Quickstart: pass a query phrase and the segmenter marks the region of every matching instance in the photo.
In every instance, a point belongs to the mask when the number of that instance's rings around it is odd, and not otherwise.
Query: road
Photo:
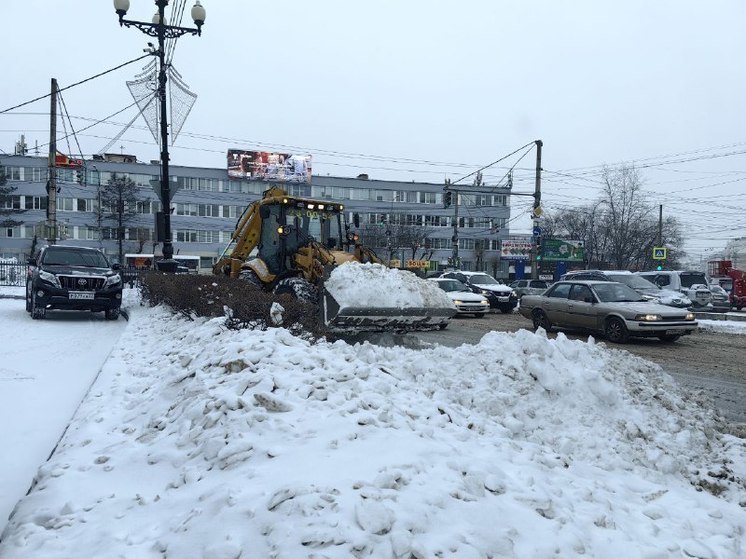
[[[3,458],[0,462],[0,533],[15,503],[25,495],[33,480],[37,470],[48,458],[126,325],[125,319],[114,321],[105,320],[101,313],[57,311],[49,314],[46,320],[32,320],[25,310],[23,299],[1,299],[0,300],[0,331],[5,339],[0,367],[0,436]]]
[[[613,348],[625,350],[658,364],[683,386],[695,391],[700,391],[713,400],[715,406],[730,423],[732,432],[746,437],[746,353],[746,339],[744,335],[701,331],[670,344],[664,344],[655,339],[635,339],[624,345],[608,344]],[[486,332],[493,331],[515,332],[519,329],[531,328],[531,322],[517,313],[509,314],[491,313],[481,318],[466,317],[452,319],[447,329],[440,331],[424,332],[402,336],[374,338],[369,341],[383,345],[395,344],[410,347],[419,347],[424,343],[434,343],[454,347],[465,343],[476,344]],[[568,338],[586,340],[589,335],[577,332],[563,331]],[[549,334],[550,339],[557,336],[555,332]]]

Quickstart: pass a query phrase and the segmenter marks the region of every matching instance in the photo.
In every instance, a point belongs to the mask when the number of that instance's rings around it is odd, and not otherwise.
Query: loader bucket
[[[445,327],[451,317],[455,315],[456,311],[455,307],[448,308],[428,307],[355,307],[351,306],[341,307],[337,301],[329,292],[323,289],[321,299],[321,310],[323,322],[330,331],[337,332],[391,331],[398,332],[421,330],[431,330]]]

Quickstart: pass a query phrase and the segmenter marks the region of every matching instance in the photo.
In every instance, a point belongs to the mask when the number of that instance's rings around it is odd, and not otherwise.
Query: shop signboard
[[[531,256],[532,243],[527,240],[503,240],[501,243],[501,249],[500,258],[503,260],[528,260]]]
[[[547,261],[583,262],[585,258],[584,245],[583,241],[573,240],[551,239],[544,239],[542,246],[542,260]]]

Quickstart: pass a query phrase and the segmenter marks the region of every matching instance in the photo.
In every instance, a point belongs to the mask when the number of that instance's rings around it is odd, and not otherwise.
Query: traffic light
[[[444,208],[447,208],[451,206],[453,193],[450,191],[445,191],[443,197],[443,202]]]

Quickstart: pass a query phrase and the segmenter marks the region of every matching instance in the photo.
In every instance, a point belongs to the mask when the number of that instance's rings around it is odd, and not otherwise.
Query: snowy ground
[[[740,558],[745,555],[746,453],[743,440],[719,434],[718,418],[685,393],[655,365],[603,344],[571,341],[561,334],[551,341],[541,332],[489,333],[478,345],[420,350],[305,342],[280,329],[261,332],[224,330],[221,320],[188,320],[163,308],[140,307],[128,290],[129,322],[54,455],[39,471],[33,491],[17,507],[0,542],[1,559],[92,557],[238,559],[387,557],[396,558],[557,557]],[[57,367],[65,368],[68,357],[59,355]]]

